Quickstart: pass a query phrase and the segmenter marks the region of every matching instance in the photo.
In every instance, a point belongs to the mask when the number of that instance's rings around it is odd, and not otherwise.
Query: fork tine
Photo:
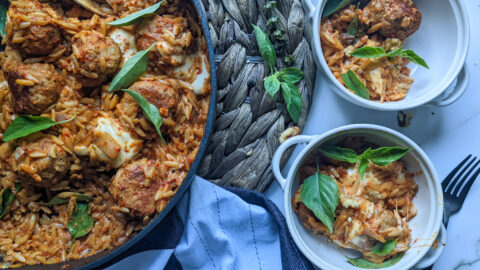
[[[468,166],[464,169],[466,170],[468,167],[469,171],[465,173],[461,176],[461,179],[456,182],[458,183],[455,183],[455,186],[452,190],[451,194],[456,197],[457,197],[457,194],[462,190],[462,186],[468,181],[470,176],[472,173],[477,167],[480,162],[480,161],[477,161],[473,166],[469,167]]]
[[[447,193],[453,195],[453,190],[455,190],[459,183],[463,179],[465,174],[472,164],[475,162],[476,158],[475,156],[471,161],[469,161],[467,165],[463,167],[463,168],[455,177],[447,187],[444,191],[444,193]]]
[[[457,172],[468,160],[472,155],[471,154],[469,155],[445,178],[442,183],[442,188],[445,192],[447,187],[448,186]]]
[[[463,203],[468,193],[476,179],[480,173],[480,168],[478,168],[475,172],[470,179],[467,180],[465,186],[460,191],[459,197],[463,205]],[[480,163],[480,161],[476,164]]]

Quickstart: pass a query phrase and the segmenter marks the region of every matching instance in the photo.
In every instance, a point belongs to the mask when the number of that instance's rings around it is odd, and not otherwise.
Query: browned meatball
[[[155,197],[158,191],[161,186],[160,163],[153,160],[149,160],[144,158],[130,163],[119,169],[113,178],[109,190],[110,192],[117,201],[119,206],[128,208],[132,214],[141,216],[152,215],[155,211]]]
[[[156,65],[161,68],[171,66],[179,66],[184,63],[186,51],[192,44],[192,34],[187,27],[187,20],[183,17],[175,17],[171,15],[154,15],[151,19],[147,20],[141,25],[137,35],[137,46],[139,50],[145,50],[155,43],[157,44],[150,55],[150,60]]]
[[[49,25],[40,26],[38,25],[32,25],[26,29],[24,35],[25,40],[20,43],[14,44],[24,57],[37,56],[46,56],[53,52],[53,51],[60,43],[62,39],[61,33],[58,27],[49,24]]]
[[[135,82],[134,84],[130,86],[130,89],[137,92],[143,96],[149,102],[159,108],[169,109],[176,105],[179,97],[178,92],[166,81],[153,79],[151,80],[144,80]]]
[[[152,104],[158,108],[161,115],[165,117],[174,113],[178,102],[179,96],[177,88],[178,88],[174,80],[168,79],[163,79],[156,77],[154,78],[147,78],[136,82],[130,86],[130,90],[136,91],[144,97]],[[136,101],[129,94],[125,94],[115,109],[118,115],[126,114],[130,117],[136,117],[141,110]]]
[[[39,115],[49,107],[57,102],[59,98],[62,89],[65,84],[65,79],[55,70],[53,65],[37,63],[33,64],[25,64],[14,61],[10,61],[4,65],[3,70],[6,76],[8,83],[10,92],[13,98],[14,104],[14,111],[19,114]]]
[[[49,137],[42,137],[31,142],[23,141],[21,145],[15,150],[10,159],[10,162],[16,173],[17,178],[22,181],[27,181],[34,185],[44,187],[50,187],[61,181],[65,177],[71,166],[72,157],[66,153],[64,149],[59,146]]]
[[[403,40],[417,31],[420,26],[422,16],[415,4],[410,0],[371,0],[363,10],[359,11],[359,19],[361,22],[369,27],[368,33],[372,33],[377,31],[385,37],[396,38]]]
[[[76,75],[84,87],[95,87],[101,85],[106,79],[117,71],[121,58],[121,51],[117,44],[109,37],[95,31],[81,31],[72,38],[72,55],[78,63],[80,70]]]

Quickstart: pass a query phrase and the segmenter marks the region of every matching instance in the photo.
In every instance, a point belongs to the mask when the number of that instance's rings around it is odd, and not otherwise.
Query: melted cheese
[[[116,168],[120,167],[128,161],[133,159],[139,152],[141,148],[142,141],[133,138],[130,133],[126,132],[120,124],[113,119],[102,117],[98,119],[97,126],[94,128],[93,133],[94,138],[92,143],[88,146],[84,145],[78,145],[73,148],[76,154],[84,156],[90,156],[90,158],[95,159],[109,163],[112,167]]]
[[[383,80],[381,74],[381,72],[378,67],[376,70],[370,71],[370,76],[373,83],[372,86],[374,88],[375,92],[379,94],[379,95],[383,95],[383,94],[385,90],[383,86]]]
[[[173,72],[174,76],[178,78],[184,78],[189,76],[185,74],[195,73],[194,74],[193,78],[187,82],[191,87],[194,91],[195,94],[199,95],[208,93],[208,84],[210,79],[210,75],[208,65],[207,66],[208,61],[207,56],[202,54],[201,52],[197,52],[197,53],[187,56],[185,63],[181,66],[177,67]],[[194,59],[198,59],[199,57],[201,61],[201,67],[196,67],[194,63]],[[201,72],[196,72],[199,70]]]
[[[124,60],[125,61],[126,61],[130,58],[137,53],[137,51],[135,43],[135,39],[134,35],[123,29],[119,28],[113,28],[115,29],[110,32],[110,36],[114,42],[118,45],[122,53]]]

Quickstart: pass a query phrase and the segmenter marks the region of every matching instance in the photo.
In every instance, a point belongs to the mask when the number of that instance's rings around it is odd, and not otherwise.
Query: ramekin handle
[[[304,143],[312,141],[314,137],[312,136],[303,135],[299,135],[290,138],[285,141],[281,144],[280,145],[274,154],[272,160],[272,170],[275,177],[283,190],[284,190],[287,181],[283,176],[281,172],[280,165],[282,156],[285,151],[290,147],[296,144]]]
[[[304,8],[306,11],[306,12],[308,15],[309,20],[312,20],[314,16],[315,12],[315,6],[312,2],[312,0],[302,0]]]
[[[435,250],[432,246],[430,249],[424,257],[415,265],[415,269],[423,269],[428,267],[435,263],[443,252],[447,239],[446,229],[444,225],[442,224],[438,235],[436,239],[439,243],[436,249]]]
[[[457,78],[457,82],[454,88],[451,92],[444,100],[433,101],[428,104],[436,106],[441,107],[447,106],[457,101],[465,92],[469,84],[470,80],[470,73],[466,63],[465,63],[460,72]]]

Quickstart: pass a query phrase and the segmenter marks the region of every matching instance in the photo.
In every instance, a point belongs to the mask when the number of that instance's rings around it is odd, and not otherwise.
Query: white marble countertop
[[[447,107],[442,108],[430,107],[423,107],[408,111],[414,114],[411,124],[408,128],[399,128],[397,124],[396,112],[380,112],[361,108],[346,101],[329,89],[323,78],[317,77],[316,90],[313,97],[313,104],[303,134],[319,134],[336,127],[348,124],[361,123],[368,123],[381,125],[395,129],[409,137],[422,147],[429,156],[436,167],[440,179],[444,178],[459,162],[469,154],[480,156],[480,49],[480,29],[480,0],[465,0],[469,14],[471,30],[471,40],[467,63],[471,73],[471,82],[464,96],[455,103]],[[441,257],[434,266],[435,270],[460,270],[480,269],[480,215],[478,210],[480,206],[480,180],[476,180],[460,212],[450,218],[448,230],[447,244]],[[275,202],[283,212],[283,194],[278,184],[274,182],[267,192],[267,196]]]

